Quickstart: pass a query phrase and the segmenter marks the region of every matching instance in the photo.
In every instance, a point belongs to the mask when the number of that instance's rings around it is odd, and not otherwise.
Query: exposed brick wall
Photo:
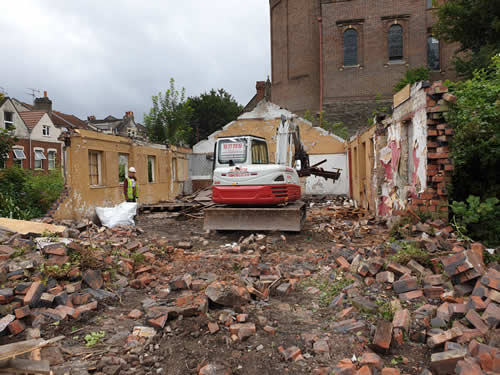
[[[392,104],[392,100],[360,100],[352,101],[346,100],[337,102],[327,103],[324,105],[325,119],[333,123],[342,122],[349,130],[351,135],[362,128],[367,126],[368,120],[373,118],[374,111],[383,107],[390,109]]]
[[[30,150],[30,141],[27,139],[18,139],[13,146],[22,146],[25,154],[26,158],[23,162],[22,167],[25,169],[34,169],[35,160],[34,151],[36,149],[43,149],[45,156],[47,159],[42,162],[43,169],[38,171],[46,173],[49,171],[48,166],[48,150],[51,149],[56,150],[56,154],[55,169],[61,168],[62,162],[62,153],[63,151],[61,143],[57,143],[36,141],[31,141],[31,153]],[[6,167],[8,168],[14,164],[13,152],[9,152],[9,158],[6,162]]]
[[[323,86],[324,110],[327,118],[344,123],[353,134],[360,126],[364,126],[375,105],[375,99],[378,94],[389,100],[393,95],[392,88],[408,68],[427,65],[427,38],[434,20],[433,11],[426,9],[426,0],[348,0],[344,1],[322,0],[271,0],[271,36],[273,85],[272,90],[272,101],[296,113],[301,113],[308,109],[312,111],[319,110],[320,75],[319,58],[320,53],[318,24],[317,17],[322,16],[323,44]],[[343,33],[349,26],[358,30],[358,67],[343,67]],[[387,31],[395,22],[403,26],[403,61],[396,63],[389,62]],[[452,79],[456,76],[452,70],[451,59],[456,46],[441,44],[441,71],[432,73],[432,79]],[[352,112],[345,109],[352,108]]]
[[[64,189],[61,193],[59,197],[53,204],[46,214],[45,217],[53,218],[53,216],[57,210],[60,205],[70,196],[71,189],[69,186],[65,185]]]
[[[450,182],[454,168],[449,155],[449,145],[455,131],[447,124],[443,114],[448,111],[448,102],[453,102],[457,99],[452,95],[448,93],[448,88],[441,83],[441,80],[433,83],[431,87],[425,89],[427,97],[427,187],[424,192],[411,201],[411,207],[415,210],[423,212],[431,212],[440,213],[446,216],[448,212],[448,194],[447,187]]]

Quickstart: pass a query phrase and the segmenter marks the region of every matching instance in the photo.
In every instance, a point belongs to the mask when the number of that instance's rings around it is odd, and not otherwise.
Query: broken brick
[[[362,355],[360,362],[361,365],[367,365],[371,367],[373,367],[380,370],[382,369],[384,365],[383,361],[381,357],[374,353],[368,352],[364,352]]]
[[[340,267],[342,269],[346,271],[349,270],[350,266],[350,263],[342,256],[340,256],[336,258],[336,262]]]
[[[422,290],[415,290],[404,293],[403,293],[398,296],[401,301],[402,302],[406,302],[415,299],[423,297],[423,293]]]
[[[487,306],[486,304],[480,297],[476,296],[471,296],[469,299],[468,303],[466,305],[467,310],[472,310],[481,311],[485,310]]]
[[[326,340],[319,340],[315,342],[313,346],[313,349],[316,354],[327,353],[329,352],[329,346]]]
[[[394,314],[392,324],[394,328],[399,328],[403,329],[406,333],[408,333],[410,325],[410,314],[409,310],[405,309],[400,309],[402,310],[397,310]]]
[[[454,339],[462,335],[463,333],[461,329],[457,328],[450,328],[452,329],[430,336],[427,341],[427,345],[431,348],[433,348],[446,342]]]
[[[388,350],[390,346],[392,338],[392,332],[393,328],[392,323],[385,321],[379,321],[376,328],[375,335],[373,341],[374,348],[384,352]]]
[[[454,374],[455,369],[458,362],[464,358],[467,353],[467,349],[461,349],[457,350],[453,350],[444,352],[433,353],[431,356],[431,368],[435,370],[439,374]]]
[[[278,349],[280,353],[285,361],[297,361],[303,359],[301,352],[301,351],[298,347],[294,346],[284,349],[281,345]]]
[[[14,313],[17,319],[21,319],[31,314],[31,310],[29,306],[30,305],[25,305],[25,306],[18,308],[14,311]]]
[[[418,283],[417,278],[407,278],[409,279],[405,279],[396,281],[392,284],[393,286],[394,292],[397,294],[401,294],[407,292],[416,290],[418,287]]]
[[[158,317],[150,319],[147,321],[150,325],[157,328],[162,329],[164,328],[166,323],[168,319],[168,314],[165,314]]]
[[[82,277],[85,282],[90,288],[94,289],[98,289],[102,288],[104,282],[102,276],[101,271],[99,270],[88,269],[83,273]]]
[[[480,330],[482,334],[486,334],[487,333],[489,329],[488,327],[483,321],[479,315],[475,310],[469,310],[465,317],[475,328]]]
[[[482,319],[485,321],[490,328],[494,328],[497,327],[500,320],[500,308],[497,304],[493,303],[490,303],[485,310],[482,315]]]
[[[219,331],[219,325],[217,323],[213,322],[209,322],[208,324],[208,328],[210,333],[213,334]]]
[[[38,302],[45,289],[45,287],[42,282],[43,281],[36,281],[31,284],[31,285],[26,294],[23,300],[24,305],[35,306]]]
[[[410,274],[411,272],[412,271],[408,268],[399,264],[399,263],[392,262],[388,264],[386,268],[387,270],[392,272],[395,274],[399,275]]]
[[[400,375],[400,370],[395,368],[383,368],[381,372],[381,375]]]
[[[394,281],[394,273],[389,271],[383,271],[385,272],[381,272],[376,275],[376,281],[382,283],[393,283]]]
[[[16,335],[24,331],[26,327],[24,323],[21,321],[17,319],[16,319],[9,324],[8,327],[9,330],[12,335]]]

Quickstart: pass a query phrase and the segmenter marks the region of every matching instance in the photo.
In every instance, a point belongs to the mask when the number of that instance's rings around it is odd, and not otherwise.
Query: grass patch
[[[377,300],[376,303],[378,306],[378,316],[382,319],[392,322],[394,315],[395,312],[390,300],[387,301]]]
[[[406,242],[399,242],[401,249],[394,255],[389,258],[390,261],[405,265],[411,260],[413,260],[419,263],[424,266],[428,267],[432,266],[430,254],[427,251],[417,248],[414,244]]]
[[[300,283],[303,288],[310,287],[315,287],[321,291],[320,298],[320,305],[324,307],[329,306],[333,299],[337,296],[348,286],[354,282],[353,280],[345,278],[341,273],[338,278],[334,280],[326,279],[319,279],[311,280],[313,279],[306,280]]]

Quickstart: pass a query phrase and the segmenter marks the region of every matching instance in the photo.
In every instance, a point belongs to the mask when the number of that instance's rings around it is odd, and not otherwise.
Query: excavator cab
[[[215,160],[213,177],[212,198],[215,203],[235,205],[251,205],[255,206],[274,205],[300,199],[301,193],[298,175],[294,169],[284,165],[270,164],[267,143],[264,138],[250,135],[231,137],[222,137],[217,140],[214,156]]]

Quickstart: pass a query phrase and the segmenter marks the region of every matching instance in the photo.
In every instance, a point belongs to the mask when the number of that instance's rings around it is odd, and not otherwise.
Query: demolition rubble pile
[[[175,332],[171,328],[190,319],[203,323],[183,339],[200,341],[200,337],[219,337],[222,354],[229,347],[243,345],[243,352],[258,352],[263,359],[278,362],[279,373],[348,374],[492,374],[500,371],[499,331],[500,311],[500,275],[498,263],[484,264],[486,249],[479,243],[468,244],[457,240],[451,228],[441,220],[403,224],[388,239],[387,229],[364,212],[343,202],[338,205],[322,203],[316,205],[308,220],[308,237],[319,233],[329,240],[303,248],[281,234],[255,234],[243,236],[237,241],[212,246],[213,234],[176,242],[129,227],[100,228],[91,223],[62,223],[69,227],[59,236],[8,233],[0,231],[0,336],[22,339],[27,329],[40,328],[49,336],[56,322],[85,322],[97,313],[104,315],[114,303],[128,310],[113,319],[131,323],[130,329],[113,339],[120,347],[87,365],[86,369],[108,374],[173,374],[161,366],[161,346],[173,343]],[[286,336],[281,327],[285,322],[270,318],[272,308],[283,314],[297,313],[298,308],[282,302],[294,299],[310,306],[310,315],[321,314],[316,328]],[[237,370],[238,357],[225,360],[203,357],[182,373],[217,374],[245,373]],[[394,362],[391,353],[400,353],[410,342],[429,358],[417,365],[404,353]],[[351,355],[333,362],[335,344],[339,341],[352,344]],[[139,304],[130,302],[133,294],[140,295]]]

